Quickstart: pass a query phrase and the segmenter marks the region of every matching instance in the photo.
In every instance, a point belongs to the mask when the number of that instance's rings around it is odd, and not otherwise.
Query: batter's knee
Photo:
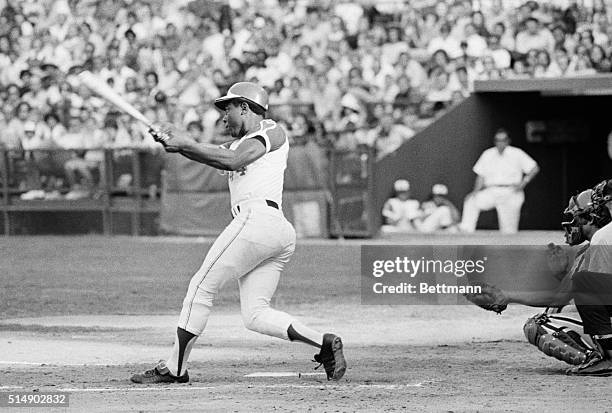
[[[191,306],[195,303],[208,307],[212,307],[214,300],[216,296],[217,290],[208,288],[208,286],[204,283],[194,277],[190,283],[188,290],[183,302],[183,306]]]
[[[262,314],[266,312],[270,308],[269,303],[262,300],[256,306],[248,308],[243,308],[242,313],[242,318],[244,326],[248,329],[254,331],[258,331],[258,320]]]
[[[249,314],[248,316],[243,315],[242,320],[243,318],[243,323],[246,329],[253,331],[256,331],[256,325],[257,327],[256,319],[256,315],[252,314],[254,315]]]

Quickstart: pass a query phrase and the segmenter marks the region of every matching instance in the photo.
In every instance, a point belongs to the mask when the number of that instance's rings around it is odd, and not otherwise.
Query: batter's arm
[[[220,147],[187,139],[181,139],[174,143],[177,152],[186,157],[195,161],[209,165],[219,169],[235,171],[240,170],[261,157],[268,152],[274,151],[281,147],[286,141],[286,136],[283,130],[279,125],[260,136],[256,135],[245,140],[234,150],[230,150],[224,147]],[[173,141],[171,138],[167,145],[166,150],[170,151],[174,151]]]
[[[167,147],[168,152],[177,152],[186,157],[197,162],[206,164],[218,169],[234,171],[242,169],[265,154],[266,150],[264,144],[258,139],[247,139],[238,146],[237,150],[232,150],[214,145],[194,141],[184,142],[177,146],[171,148]]]
[[[154,139],[162,144],[167,152],[179,153],[187,158],[213,167],[218,169],[234,171],[239,170],[258,159],[266,153],[266,144],[264,139],[260,137],[255,137],[244,141],[235,150],[231,150],[223,146],[219,146],[207,143],[198,142],[190,138],[183,132],[178,130],[170,125],[161,125],[153,128],[150,132],[153,135]]]

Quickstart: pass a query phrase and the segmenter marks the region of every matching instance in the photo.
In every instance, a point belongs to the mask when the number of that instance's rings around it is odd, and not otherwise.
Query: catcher
[[[545,312],[528,319],[524,327],[524,332],[529,342],[537,347],[546,354],[575,366],[566,372],[571,375],[612,376],[612,334],[608,333],[610,318],[601,315],[598,307],[591,305],[602,288],[601,283],[588,283],[593,277],[593,272],[589,272],[590,256],[588,252],[591,240],[597,231],[611,222],[610,211],[595,190],[589,189],[571,198],[564,213],[570,216],[570,220],[562,223],[565,233],[566,243],[572,246],[579,246],[571,266],[567,254],[559,245],[548,244],[548,266],[562,278],[557,290],[525,292],[503,291],[492,285],[483,285],[482,294],[467,294],[466,298],[482,308],[499,313],[503,312],[509,303],[514,303],[537,307],[547,307]],[[574,298],[574,300],[582,321],[557,314]],[[610,277],[603,280],[612,281],[611,274],[596,274],[602,277]],[[573,329],[583,330],[583,334]]]

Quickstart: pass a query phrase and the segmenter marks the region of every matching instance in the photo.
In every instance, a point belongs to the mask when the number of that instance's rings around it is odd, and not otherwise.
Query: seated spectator
[[[381,231],[388,233],[395,232],[412,232],[417,230],[413,222],[421,216],[419,201],[410,198],[410,182],[404,179],[401,179],[394,182],[394,195],[385,202],[382,212],[383,218],[383,224]]]
[[[53,135],[46,122],[37,122],[29,121],[24,124],[25,138],[22,142],[22,147],[26,151],[25,155],[27,172],[27,188],[30,189],[19,197],[24,200],[49,199],[56,199],[60,198],[60,194],[59,190],[63,181],[63,165],[67,158],[67,153],[61,152],[51,151],[59,148],[53,137]]]
[[[515,41],[513,36],[510,30],[507,30],[506,25],[502,22],[498,22],[493,25],[492,31],[491,35],[499,38],[499,43],[501,47],[509,51],[515,51]]]
[[[559,73],[559,76],[564,76],[567,74],[567,70],[569,66],[570,60],[567,53],[564,49],[559,49],[555,51],[554,56],[553,62],[550,64],[555,66]]]
[[[362,143],[376,148],[377,159],[380,159],[394,152],[405,142],[414,136],[414,131],[407,126],[395,122],[392,114],[389,110],[381,115],[376,126],[365,133]]]
[[[542,28],[538,19],[534,17],[528,17],[525,22],[525,30],[520,32],[516,36],[516,51],[525,55],[530,50],[547,50],[550,54],[554,49],[555,41],[551,33],[546,29]]]
[[[434,38],[428,43],[427,50],[430,55],[433,55],[435,51],[439,50],[443,50],[449,58],[453,59],[463,54],[461,49],[459,40],[457,38],[450,36],[451,28],[450,24],[446,23],[441,26],[440,31],[440,36]]]
[[[484,14],[480,11],[472,12],[471,21],[476,33],[482,37],[486,39],[490,34],[486,26]]]
[[[556,63],[552,62],[551,61],[549,53],[545,50],[540,50],[537,54],[537,62],[534,68],[534,77],[556,77],[561,76],[561,70]]]
[[[427,73],[423,67],[424,66],[412,56],[410,52],[401,52],[395,65],[396,70],[400,76],[405,75],[409,76],[411,88],[420,89],[427,81]]]
[[[447,198],[448,194],[448,188],[442,184],[435,184],[432,188],[431,193],[427,199],[421,203],[421,216],[413,222],[418,231],[427,233],[439,231],[458,232],[458,225],[460,221],[460,215],[456,206]]]
[[[582,55],[576,55],[572,57],[572,58],[567,69],[566,74],[569,76],[588,76],[593,75],[597,73],[595,69],[593,68],[590,60],[588,56]]]
[[[510,68],[511,62],[511,56],[508,50],[507,50],[501,46],[499,36],[493,35],[488,37],[488,50],[484,52],[486,55],[490,55],[494,61],[495,65],[495,68],[503,70]]]
[[[512,79],[527,79],[531,77],[526,64],[525,61],[521,60],[515,60],[514,62],[512,71],[510,71],[508,77]]]
[[[603,48],[599,45],[595,45],[591,48],[589,57],[592,65],[595,70],[599,73],[610,73],[612,66],[611,61],[609,56],[607,56]]]
[[[334,148],[342,150],[355,150],[360,143],[363,128],[366,124],[367,117],[367,113],[365,109],[353,95],[349,94],[345,94],[342,98],[341,105],[340,119],[335,123],[333,131],[338,133],[337,137],[334,141]]]
[[[64,164],[64,168],[67,179],[71,189],[64,197],[68,200],[76,200],[89,197],[93,194],[95,183],[94,172],[101,176],[104,172],[103,164],[104,154],[101,149],[106,145],[110,130],[114,128],[107,122],[104,132],[98,129],[92,133],[90,129],[86,127],[84,122],[79,118],[72,117],[71,120],[69,130],[72,139],[71,146],[77,149],[73,157]]]
[[[444,105],[448,104],[452,98],[452,91],[449,85],[449,76],[447,72],[441,69],[434,69],[430,76],[430,81],[429,90],[425,98],[428,102],[437,103]]]
[[[484,37],[481,36],[476,30],[475,26],[470,23],[465,26],[464,37],[467,44],[466,52],[467,56],[475,58],[481,57],[487,49],[487,43]]]
[[[464,66],[460,66],[456,68],[455,72],[450,75],[448,88],[454,92],[452,93],[459,92],[463,98],[467,98],[470,94],[473,89],[473,83],[476,76],[473,74],[470,75],[470,70]]]
[[[496,67],[495,61],[492,56],[488,55],[483,57],[479,65],[478,70],[479,72],[477,76],[478,80],[496,80],[502,78],[502,71]]]
[[[411,87],[410,78],[406,75],[401,75],[397,80],[397,91],[393,98],[393,109],[397,108],[403,111],[407,109],[410,105],[414,103],[414,93]]]

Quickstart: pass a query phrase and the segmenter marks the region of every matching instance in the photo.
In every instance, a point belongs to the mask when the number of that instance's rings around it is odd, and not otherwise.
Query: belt
[[[274,201],[266,199],[267,200],[263,201],[268,206],[278,210],[279,208],[279,204]],[[236,205],[236,206],[232,208],[232,216],[235,217],[239,212],[240,214],[240,205]],[[252,201],[247,201],[244,203],[254,202],[254,200]]]
[[[514,187],[519,184],[499,184],[495,185],[487,185],[486,188],[499,187]]]

